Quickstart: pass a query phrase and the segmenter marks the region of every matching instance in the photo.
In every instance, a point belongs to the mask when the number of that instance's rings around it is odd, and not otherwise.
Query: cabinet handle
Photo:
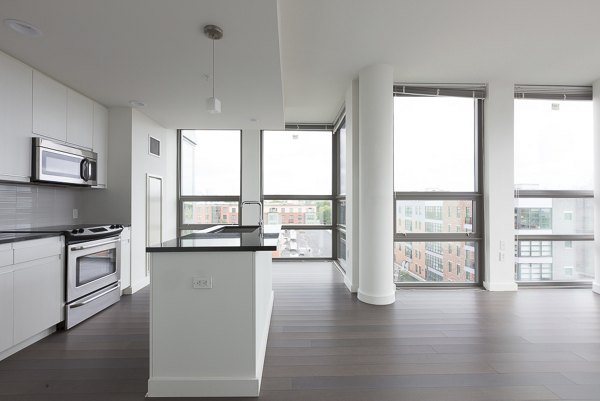
[[[115,287],[109,289],[91,298],[75,304],[71,305],[70,304],[70,308],[75,308],[83,306],[105,295],[118,289],[119,289],[119,287],[120,281],[116,283],[115,282]]]

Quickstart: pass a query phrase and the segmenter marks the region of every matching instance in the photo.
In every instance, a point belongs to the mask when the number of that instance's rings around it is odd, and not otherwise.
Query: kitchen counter
[[[24,241],[52,237],[57,236],[62,234],[59,233],[50,233],[46,232],[32,233],[24,233],[4,232],[0,232],[0,244],[4,244],[9,243]]]
[[[147,247],[146,251],[150,253],[157,252],[239,252],[274,251],[277,249],[277,245],[281,229],[281,225],[267,225],[263,227],[261,236],[261,229],[257,226],[243,226],[217,225],[204,230],[195,231],[187,235],[180,237],[174,239],[155,246]]]
[[[259,395],[274,297],[272,286],[272,253],[276,250],[280,229],[280,225],[267,225],[262,234],[259,226],[214,226],[147,249],[150,259],[150,375],[147,397],[255,397]]]

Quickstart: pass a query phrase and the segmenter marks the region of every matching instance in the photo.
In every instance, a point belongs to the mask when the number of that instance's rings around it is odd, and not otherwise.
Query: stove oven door
[[[67,248],[67,255],[68,259],[67,268],[67,303],[71,302],[117,282],[120,280],[120,237],[113,237],[98,240],[69,245]]]

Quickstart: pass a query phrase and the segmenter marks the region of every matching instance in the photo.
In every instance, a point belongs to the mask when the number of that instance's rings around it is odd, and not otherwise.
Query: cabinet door
[[[16,344],[44,330],[52,327],[61,321],[63,314],[64,298],[64,266],[63,261],[58,255],[47,258],[41,259],[15,266],[14,275],[14,343]]]
[[[121,288],[124,289],[131,286],[131,250],[130,235],[130,231],[127,226],[122,232],[121,251]]]
[[[97,168],[97,186],[106,188],[107,187],[108,145],[108,111],[104,106],[94,103],[93,108],[94,129],[93,132],[93,151],[97,153],[98,157]]]
[[[2,141],[0,148],[0,177],[5,180],[28,181],[31,174],[30,165],[31,161],[32,113],[32,69],[0,51],[0,137]]]
[[[0,348],[0,352],[11,347],[13,344],[13,271],[10,272],[0,273]]]
[[[93,143],[93,130],[94,126],[93,115],[93,101],[90,99],[68,88],[67,93],[67,142],[79,146],[92,149]]]
[[[34,70],[33,73],[33,133],[63,141],[67,140],[67,131],[66,127],[67,121],[67,88],[58,82]]]

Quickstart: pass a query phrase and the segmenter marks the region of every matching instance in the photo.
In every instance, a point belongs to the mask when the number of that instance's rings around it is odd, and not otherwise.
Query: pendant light
[[[223,30],[219,27],[215,25],[206,25],[203,29],[204,34],[210,39],[212,40],[212,97],[206,99],[206,108],[209,113],[213,114],[217,114],[221,112],[221,101],[215,97],[215,67],[214,69],[215,61],[215,40],[221,39],[223,35]]]

